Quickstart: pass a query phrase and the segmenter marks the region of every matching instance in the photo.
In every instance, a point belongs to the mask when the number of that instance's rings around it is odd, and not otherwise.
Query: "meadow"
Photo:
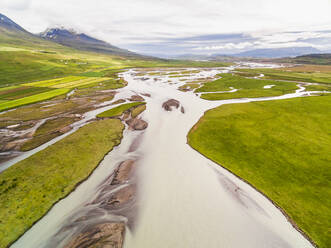
[[[132,108],[131,114],[132,118],[135,118],[136,117],[146,110],[146,104],[142,104],[137,106],[133,109]]]
[[[141,105],[146,104],[143,102],[131,102],[133,103],[128,103],[120,105],[111,109],[101,113],[96,116],[102,118],[109,117],[116,117],[120,116],[126,111],[133,108],[138,106]],[[135,113],[135,115],[138,115],[136,112]]]
[[[102,158],[115,146],[119,144],[121,140],[124,127],[120,120],[114,119],[107,119],[94,122],[87,125],[53,145],[12,166],[0,174],[0,247],[6,247],[14,241],[28,229],[34,223],[44,215],[58,201],[70,193],[82,180],[86,179],[97,166]]]
[[[207,157],[239,176],[269,197],[272,201],[285,210],[292,220],[321,248],[329,247],[331,237],[328,228],[331,218],[331,131],[330,127],[331,121],[331,95],[283,100],[224,105],[208,111],[191,130],[188,136],[188,142],[195,149]]]
[[[63,88],[59,88],[61,89],[56,89],[41,93],[34,95],[21,98],[13,100],[3,101],[5,102],[0,102],[0,111],[2,111],[14,108],[21,106],[38,102],[50,99],[55,97],[61,95],[68,93],[71,89]]]
[[[265,79],[285,80],[303,82],[319,83],[326,84],[331,84],[331,66],[304,65],[306,66],[297,66],[289,67],[274,69],[243,69],[237,70],[241,72],[246,72],[260,74],[264,74]]]
[[[203,86],[195,90],[196,93],[215,92],[215,93],[209,93],[201,94],[201,98],[208,100],[220,100],[242,98],[250,98],[272,96],[276,96],[294,92],[297,88],[296,83],[292,82],[282,82],[278,81],[257,79],[247,78],[241,76],[229,74],[219,74],[222,78],[217,80],[205,83]],[[217,93],[219,91],[229,91],[232,89],[236,89],[239,91],[233,92],[227,92]],[[267,85],[275,85],[270,88],[263,88]]]
[[[0,102],[0,111],[2,111],[14,108],[21,106],[38,102],[50,99],[55,97],[61,95],[68,93],[71,89],[81,88],[91,86],[108,81],[113,78],[105,77],[92,77],[72,76],[68,76],[68,77],[39,81],[31,83],[25,83],[18,86],[12,86],[6,87],[1,89],[0,94],[0,98],[3,102]]]

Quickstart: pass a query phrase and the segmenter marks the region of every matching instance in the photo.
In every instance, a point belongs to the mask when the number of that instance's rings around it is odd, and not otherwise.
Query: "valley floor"
[[[328,87],[324,81],[305,92],[306,82],[281,82],[277,79],[263,81],[263,75],[256,76],[254,69],[248,76],[233,66],[226,68],[136,69],[123,72],[108,82],[80,88],[67,99],[61,98],[15,109],[0,115],[3,120],[2,125],[8,130],[17,128],[24,123],[29,128],[34,127],[32,115],[43,122],[32,131],[32,150],[6,162],[0,175],[1,203],[1,215],[10,222],[0,222],[1,233],[0,246],[5,247],[26,231],[11,247],[64,247],[69,248],[105,244],[129,247],[218,247],[222,244],[231,247],[312,247],[311,243],[299,233],[279,210],[263,195],[228,171],[202,156],[187,145],[187,132],[190,146],[247,181],[280,206],[302,230],[320,246],[324,248],[330,240],[325,228],[330,220],[330,188],[328,170],[330,149],[330,98],[327,94]],[[55,117],[62,113],[63,122],[72,127],[56,137],[39,138],[53,130],[59,131],[44,112],[36,110],[35,106],[46,107]],[[125,128],[121,144],[108,153],[119,141],[125,124]],[[89,175],[88,179],[75,188],[77,183],[85,179]],[[20,121],[12,118],[19,115]],[[106,76],[93,74],[87,76]],[[32,228],[27,229],[38,220]]]

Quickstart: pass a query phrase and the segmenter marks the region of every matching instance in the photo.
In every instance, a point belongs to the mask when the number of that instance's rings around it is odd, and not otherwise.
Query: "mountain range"
[[[184,54],[171,57],[177,59],[200,60],[214,60],[231,61],[240,59],[255,58],[274,58],[293,57],[300,56],[308,54],[319,54],[322,52],[316,48],[310,47],[289,47],[285,48],[278,48],[258,49],[250,50],[238,53],[230,54],[212,54],[208,55],[200,54]]]
[[[13,44],[17,45],[26,46],[45,48],[58,48],[62,46],[76,49],[85,51],[89,51],[99,53],[104,53],[114,55],[129,57],[146,57],[148,56],[143,56],[124,49],[119,48],[108,43],[97,39],[87,35],[83,33],[78,33],[73,30],[69,30],[62,28],[51,28],[39,34],[32,34],[26,30],[9,18],[2,14],[0,14],[0,42],[4,44]]]
[[[47,40],[52,41],[67,46],[81,50],[91,51],[95,52],[106,53],[121,55],[138,55],[131,52],[127,50],[119,48],[101,40],[96,39],[83,33],[78,33],[74,30],[70,30],[63,28],[50,28],[37,35],[40,37]]]
[[[246,51],[240,53],[234,54],[231,56],[240,57],[247,57],[266,58],[274,58],[289,57],[293,57],[302,55],[307,54],[321,53],[321,51],[315,48],[311,47],[307,46],[309,47],[295,47],[277,48],[257,49]]]

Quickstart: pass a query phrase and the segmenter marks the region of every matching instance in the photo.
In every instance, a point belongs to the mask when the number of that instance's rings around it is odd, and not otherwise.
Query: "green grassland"
[[[308,65],[304,66],[288,67],[276,69],[241,69],[238,71],[243,72],[250,73],[265,74],[264,78],[268,79],[283,80],[306,82],[318,83],[331,84],[331,66],[321,66]]]
[[[306,85],[304,86],[307,91],[331,91],[331,84],[320,84],[316,85]]]
[[[11,89],[5,89],[1,91],[0,92],[0,99],[4,101],[2,102],[12,100],[29,96],[48,91],[53,90],[52,88],[44,87],[30,87],[22,86],[20,87],[18,86],[14,88],[10,87],[7,87]]]
[[[191,130],[188,136],[188,141],[191,146],[202,154],[223,166],[247,181],[265,194],[284,210],[311,239],[321,248],[329,247],[331,240],[330,230],[331,212],[331,96],[312,97],[283,100],[224,105],[207,112]]]
[[[11,86],[4,88],[0,92],[0,100],[7,100],[0,103],[0,111],[6,110],[29,104],[38,102],[52,98],[61,95],[68,93],[71,90],[75,88],[82,88],[95,85],[104,82],[111,80],[111,78],[107,77],[85,77],[69,76],[67,77],[49,80],[39,81],[31,83],[22,84],[22,87],[16,87],[14,88]]]
[[[101,160],[112,148],[120,143],[124,126],[119,120],[113,119],[107,119],[91,123],[83,127],[74,133],[53,145],[16,164],[0,174],[0,247],[5,247],[15,240],[27,230],[32,224],[45,215],[52,205],[70,193],[78,183],[85,179],[98,164]]]
[[[71,90],[69,89],[63,88],[61,89],[56,89],[49,91],[30,96],[25,97],[14,100],[4,102],[0,103],[0,111],[2,111],[14,108],[25,105],[42,101],[50,99],[60,95],[62,95],[67,93]]]
[[[98,91],[111,89],[115,89],[120,88],[126,85],[126,82],[123,80],[111,79],[103,82],[96,85],[87,85],[90,87],[81,87],[77,89],[73,95],[74,99],[63,99],[57,100],[56,104],[51,104],[47,102],[42,102],[31,105],[20,107],[0,115],[0,125],[9,121],[18,121],[16,122],[25,121],[36,120],[56,116],[61,114],[70,113],[80,114],[93,109],[86,109],[82,104],[82,100],[85,99],[83,102],[84,103],[94,100],[98,95]],[[104,94],[108,99],[106,100],[110,100],[113,96],[108,94]],[[97,101],[105,100],[105,98],[102,98]]]
[[[103,112],[96,116],[102,118],[107,117],[114,117],[121,116],[125,111],[143,104],[146,104],[143,102],[132,102],[134,103],[129,103],[120,105],[104,112]]]
[[[37,81],[29,83],[24,83],[20,85],[31,87],[51,87],[62,88],[60,87],[56,87],[56,85],[71,82],[75,82],[82,79],[84,79],[87,77],[73,76],[66,76],[68,77],[54,78],[56,79]],[[5,90],[5,89],[6,88],[2,89]]]
[[[331,54],[329,53],[327,54],[313,54],[298,56],[294,58],[288,58],[276,59],[279,60],[281,62],[293,63],[306,64],[325,65],[331,65]]]
[[[201,93],[206,92],[230,91],[232,87],[239,90],[231,93],[226,92],[222,93],[212,93],[202,94],[201,98],[208,100],[219,100],[241,98],[265,97],[268,96],[276,96],[294,92],[297,88],[296,83],[292,82],[284,82],[268,80],[252,79],[230,74],[221,74],[222,78],[217,80],[205,83],[202,87],[194,91]],[[271,88],[267,89],[262,88],[267,85],[276,85]]]
[[[146,104],[141,104],[143,105],[139,105],[132,110],[131,113],[132,118],[135,118],[136,117],[146,110]]]

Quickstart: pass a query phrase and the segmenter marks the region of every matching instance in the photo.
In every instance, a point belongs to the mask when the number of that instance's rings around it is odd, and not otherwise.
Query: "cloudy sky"
[[[259,48],[304,47],[311,46],[323,51],[331,51],[331,0],[198,0],[80,0],[58,0],[54,1],[40,0],[0,0],[0,13],[4,14],[31,32],[35,33],[40,32],[49,27],[62,26],[75,29],[106,41],[118,46],[142,53],[153,54],[182,54],[186,53],[207,54],[217,53],[228,54]]]

